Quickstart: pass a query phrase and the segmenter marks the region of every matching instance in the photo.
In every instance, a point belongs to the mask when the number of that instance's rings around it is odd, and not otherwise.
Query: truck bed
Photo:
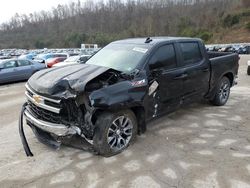
[[[238,71],[238,66],[239,66],[238,62],[239,60],[239,56],[237,53],[223,52],[210,52],[210,50],[207,54],[210,61],[211,76],[210,79],[210,91],[214,90],[219,79],[220,80],[226,73],[227,75],[230,71],[231,72],[233,77],[233,75],[237,75]],[[232,81],[232,85],[234,84],[233,80],[230,81]]]

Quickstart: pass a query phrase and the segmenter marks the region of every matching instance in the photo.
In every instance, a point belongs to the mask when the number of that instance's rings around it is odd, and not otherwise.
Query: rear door
[[[163,66],[153,69],[149,68],[149,91],[148,116],[147,114],[148,119],[174,110],[179,106],[180,100],[182,95],[182,91],[183,83],[181,79],[175,79],[181,74],[181,70],[179,70],[177,61],[178,59],[176,53],[176,49],[174,44],[167,44],[158,48],[153,54],[149,61],[148,65],[152,67],[152,65],[157,64],[160,62]]]
[[[210,68],[209,64],[207,60],[202,52],[202,47],[200,43],[195,41],[191,42],[180,42],[179,45],[181,56],[182,57],[181,64],[181,69],[182,69],[184,73],[183,80],[183,90],[184,94],[183,96],[184,102],[192,101],[204,96],[208,91],[209,90]]]

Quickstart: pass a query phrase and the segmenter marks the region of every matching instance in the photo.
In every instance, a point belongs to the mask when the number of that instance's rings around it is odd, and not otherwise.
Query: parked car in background
[[[233,47],[236,53],[241,54],[247,54],[247,52],[246,47],[245,47],[242,45],[233,45]]]
[[[246,51],[246,54],[250,54],[250,45],[246,45],[245,47]]]
[[[18,59],[22,59],[33,60],[36,55],[35,53],[32,53],[28,54],[24,54],[18,57]]]
[[[0,60],[6,59],[10,59],[12,57],[8,56],[0,56]]]
[[[47,60],[45,64],[46,66],[46,67],[50,68],[54,65],[58,63],[62,62],[68,58],[65,57],[58,57],[54,58],[51,58]]]
[[[11,59],[7,60],[1,60],[0,63],[0,84],[17,81],[26,80],[32,75],[36,72],[40,70],[45,68],[45,65],[40,63],[34,62],[28,61],[30,60],[14,59]]]
[[[247,44],[219,44],[215,45],[207,45],[206,48],[207,46],[207,51],[212,51],[227,52],[231,52],[241,54],[250,54],[250,46]]]
[[[47,53],[45,54],[39,54],[39,55],[35,57],[34,61],[36,61],[40,63],[47,63],[49,59],[50,60],[52,58],[61,57],[65,58],[65,59],[71,56],[74,56],[78,54],[74,53],[70,54],[72,53]]]
[[[41,54],[37,55],[34,59],[35,62],[44,63],[50,58],[53,58],[53,55],[50,53],[46,54]]]
[[[92,55],[80,55],[78,56],[74,56],[70,57],[64,61],[53,65],[53,67],[56,67],[69,65],[76,64],[82,64],[86,62],[91,56]]]

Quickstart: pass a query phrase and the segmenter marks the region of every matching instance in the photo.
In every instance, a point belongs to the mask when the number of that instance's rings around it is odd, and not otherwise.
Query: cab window
[[[201,61],[202,60],[202,56],[200,51],[199,44],[196,42],[187,42],[183,43],[180,43],[180,45],[183,57],[183,61],[184,65],[189,65],[197,63]]]
[[[167,69],[175,68],[176,66],[176,55],[175,51],[174,46],[173,44],[170,44],[166,45],[159,47],[152,57],[150,59],[149,64],[152,68],[155,65],[160,68]]]

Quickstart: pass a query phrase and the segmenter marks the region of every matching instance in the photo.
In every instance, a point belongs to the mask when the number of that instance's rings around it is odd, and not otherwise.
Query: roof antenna
[[[148,37],[145,42],[145,43],[149,43],[153,41],[150,37]]]

